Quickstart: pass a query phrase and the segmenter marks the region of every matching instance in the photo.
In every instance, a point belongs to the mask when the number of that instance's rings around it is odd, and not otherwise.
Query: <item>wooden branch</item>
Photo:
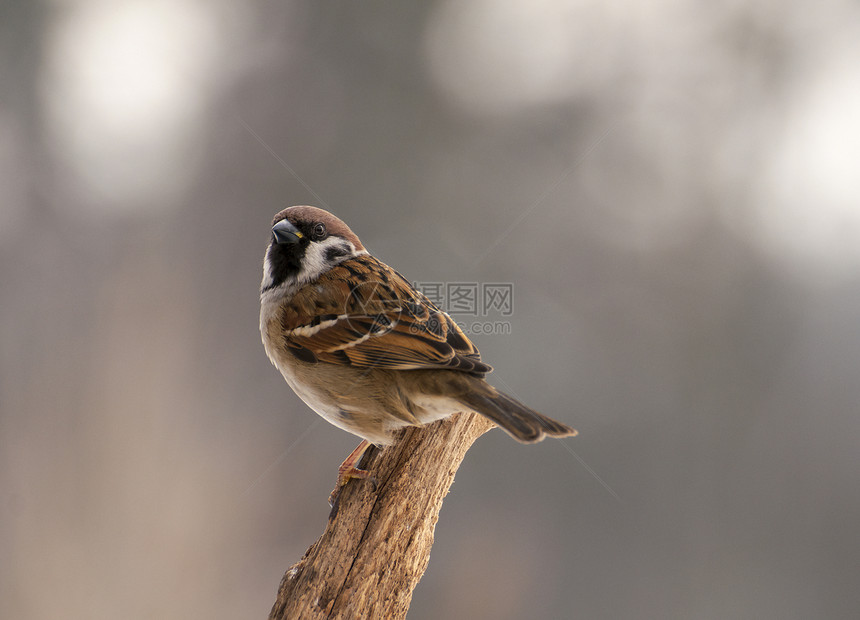
[[[320,539],[309,548],[302,559],[288,570],[282,579],[276,601],[269,616],[270,620],[350,618],[375,618],[398,619],[406,616],[414,589],[427,567],[439,511],[461,462],[472,443],[495,424],[476,413],[456,415],[423,428],[409,428],[399,431],[397,442],[381,451],[371,447],[361,464],[379,481],[377,489],[367,480],[351,480],[342,490],[337,504]]]

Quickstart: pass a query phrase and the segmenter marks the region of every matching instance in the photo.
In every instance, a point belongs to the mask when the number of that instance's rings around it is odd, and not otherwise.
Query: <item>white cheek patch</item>
[[[306,249],[301,270],[297,276],[297,282],[302,284],[314,281],[324,273],[340,262],[368,252],[364,251],[356,252],[354,245],[349,241],[337,236],[332,236],[320,242],[311,242]],[[337,258],[329,258],[329,251],[335,249],[339,250]]]
[[[326,259],[326,249],[335,245],[340,245],[341,241],[335,237],[330,237],[320,242],[312,242],[307,246],[302,264],[302,268],[297,277],[298,281],[310,282],[329,269],[331,265]]]
[[[286,296],[291,296],[301,287],[315,280],[334,266],[344,261],[357,256],[369,254],[366,250],[356,251],[354,245],[349,241],[340,237],[332,236],[322,241],[310,243],[307,247],[302,262],[302,269],[296,274],[290,276],[275,287],[270,258],[271,244],[267,250],[263,265],[263,278],[261,284],[261,302],[275,304]]]

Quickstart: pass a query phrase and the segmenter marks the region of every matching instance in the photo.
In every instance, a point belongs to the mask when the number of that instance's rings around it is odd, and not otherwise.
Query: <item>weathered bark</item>
[[[382,451],[370,448],[361,465],[379,481],[376,490],[368,480],[351,480],[341,491],[337,506],[319,540],[308,549],[303,558],[285,573],[269,620],[352,618],[405,618],[413,591],[427,567],[435,528],[442,502],[468,449],[479,436],[495,425],[478,414],[460,414],[423,428],[408,428],[400,431],[396,442]]]

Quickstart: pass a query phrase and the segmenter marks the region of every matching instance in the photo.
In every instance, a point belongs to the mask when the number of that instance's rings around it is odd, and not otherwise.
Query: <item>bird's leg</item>
[[[358,478],[362,479],[370,477],[368,471],[359,469],[357,465],[371,444],[366,440],[362,440],[358,446],[350,453],[339,467],[338,472],[338,486],[342,486],[346,484],[350,478]]]
[[[357,465],[360,462],[366,451],[372,444],[366,440],[362,440],[360,444],[350,453],[339,467],[336,487],[332,492],[329,498],[329,504],[334,508],[341,489],[351,478],[370,480],[376,489],[377,483],[376,479],[371,476],[368,471],[358,468]]]

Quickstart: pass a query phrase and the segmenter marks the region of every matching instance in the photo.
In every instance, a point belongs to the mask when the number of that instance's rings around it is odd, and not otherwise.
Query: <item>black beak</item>
[[[273,236],[276,243],[282,245],[293,245],[298,243],[304,236],[291,222],[286,219],[283,219],[275,224],[272,229]]]

